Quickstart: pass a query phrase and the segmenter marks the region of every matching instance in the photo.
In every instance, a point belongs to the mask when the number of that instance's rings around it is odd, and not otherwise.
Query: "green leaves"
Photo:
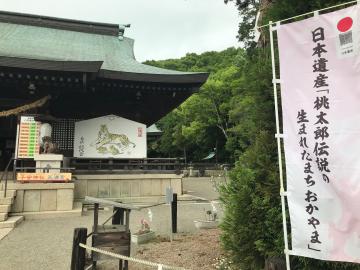
[[[239,40],[243,42],[248,50],[244,53],[238,54],[236,64],[239,72],[232,83],[236,83],[230,100],[228,114],[229,126],[228,131],[227,150],[235,156],[236,164],[230,175],[228,185],[221,187],[221,198],[225,211],[225,216],[221,227],[223,231],[222,238],[223,247],[239,270],[254,270],[263,269],[265,262],[268,258],[285,258],[283,252],[284,247],[278,171],[276,142],[274,138],[275,130],[274,108],[272,87],[271,64],[267,39],[261,48],[254,48],[251,42],[256,13],[261,7],[263,25],[270,20],[275,21],[347,1],[325,0],[308,1],[278,0],[274,1],[266,0],[257,1],[245,0],[234,0],[242,19],[239,26]],[[354,264],[326,262],[300,257],[291,256],[292,269],[307,270],[335,270],[340,269],[355,270],[360,269],[360,266]]]
[[[160,153],[166,156],[182,156],[185,151],[189,161],[200,161],[212,151],[216,147],[219,161],[228,162],[232,155],[227,150],[225,146],[229,137],[228,131],[231,127],[229,120],[229,113],[232,108],[232,98],[237,94],[240,83],[241,72],[239,65],[244,63],[244,53],[242,49],[230,48],[221,52],[209,52],[199,55],[193,54],[189,54],[182,58],[177,60],[173,59],[155,62],[151,61],[146,63],[160,67],[177,69],[187,71],[204,71],[211,72],[209,79],[199,92],[193,95],[178,108],[158,122],[158,125],[164,132],[158,147]]]
[[[229,252],[232,261],[240,268],[245,270],[250,269],[260,269],[264,266],[264,261],[266,257],[275,255],[280,256],[283,244],[282,240],[281,211],[280,198],[278,195],[278,177],[272,173],[276,170],[276,162],[273,161],[276,156],[276,146],[273,142],[273,137],[269,132],[261,131],[256,135],[254,135],[253,144],[246,149],[242,154],[231,173],[229,185],[221,187],[221,199],[225,208],[225,217],[221,226],[223,230],[222,242],[225,250]]]

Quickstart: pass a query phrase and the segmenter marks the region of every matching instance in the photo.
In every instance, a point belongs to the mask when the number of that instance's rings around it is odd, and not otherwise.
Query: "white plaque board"
[[[83,158],[147,158],[147,152],[146,125],[120,117],[112,115],[81,121],[75,123],[74,150],[74,157]]]

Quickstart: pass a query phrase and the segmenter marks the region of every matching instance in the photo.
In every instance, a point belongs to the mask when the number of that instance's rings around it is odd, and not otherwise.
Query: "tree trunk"
[[[264,270],[286,270],[286,264],[284,259],[282,258],[275,257],[273,258],[267,258],[265,261],[265,266]]]

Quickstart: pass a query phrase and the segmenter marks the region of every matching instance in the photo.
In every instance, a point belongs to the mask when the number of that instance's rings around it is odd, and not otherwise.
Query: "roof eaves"
[[[198,84],[204,84],[209,76],[209,73],[195,73],[173,74],[158,74],[142,73],[138,73],[118,71],[107,70],[101,69],[99,73],[99,77],[110,79],[118,80],[139,81],[145,82],[164,83],[179,83]]]

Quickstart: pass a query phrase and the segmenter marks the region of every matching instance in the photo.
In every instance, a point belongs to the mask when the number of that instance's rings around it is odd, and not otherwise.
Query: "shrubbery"
[[[270,20],[275,21],[348,1],[330,0],[233,0],[237,5],[242,19],[239,30],[239,40],[246,46],[246,50],[230,48],[222,52],[210,52],[199,55],[189,54],[181,59],[173,59],[161,61],[149,61],[148,63],[156,66],[187,71],[211,71],[211,76],[200,92],[194,95],[178,108],[159,122],[164,134],[154,149],[165,156],[182,156],[185,152],[190,160],[199,160],[217,145],[220,160],[226,162],[236,161],[235,167],[230,174],[230,179],[226,186],[221,187],[221,198],[225,211],[225,217],[221,227],[223,231],[222,238],[223,247],[234,265],[233,269],[250,270],[264,269],[266,260],[280,261],[284,259],[284,247],[277,156],[277,148],[275,138],[275,123],[270,52],[268,41],[268,29],[264,27],[261,45],[257,48],[252,41],[252,32],[257,11],[261,8],[264,25]],[[298,257],[291,257],[292,270],[360,270],[360,266],[346,263],[334,263]]]
[[[264,39],[260,48],[255,48],[251,40],[251,31],[254,25],[254,15],[261,6],[263,14],[263,22],[274,21],[348,1],[328,0],[305,1],[282,0],[271,1],[267,0],[235,0],[242,18],[250,18],[240,23],[239,38],[248,48],[244,61],[245,65],[242,69],[244,79],[239,90],[240,94],[233,98],[239,100],[236,106],[231,110],[233,125],[232,145],[239,157],[234,168],[230,174],[230,179],[227,185],[221,188],[221,197],[225,210],[225,217],[221,226],[223,231],[222,240],[223,245],[236,269],[247,270],[253,270],[264,269],[266,259],[274,258],[285,259],[283,251],[284,247],[280,197],[279,193],[280,189],[278,171],[276,142],[274,137],[275,131],[275,122],[272,95],[270,58],[269,54],[270,50],[266,31],[263,35]],[[360,266],[355,264],[327,262],[299,257],[291,257],[291,263],[292,269],[307,270],[336,270],[344,269],[359,270]]]

